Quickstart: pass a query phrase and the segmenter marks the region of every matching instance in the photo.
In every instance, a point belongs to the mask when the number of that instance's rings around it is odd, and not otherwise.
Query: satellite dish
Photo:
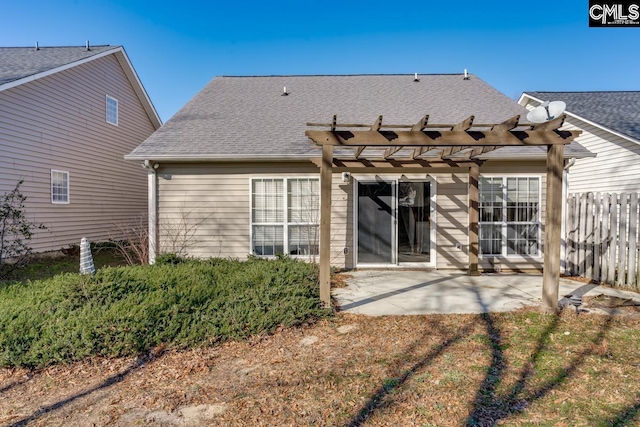
[[[527,115],[527,119],[532,123],[543,123],[552,120],[557,117],[564,113],[566,106],[565,102],[561,101],[554,101],[550,102],[546,101],[539,106],[530,111]]]

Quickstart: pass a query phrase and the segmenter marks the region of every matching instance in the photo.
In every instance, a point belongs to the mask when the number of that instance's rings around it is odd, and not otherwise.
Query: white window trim
[[[117,99],[108,95],[106,95],[105,102],[105,116],[106,122],[115,126],[118,126],[119,122],[119,103]],[[110,100],[115,102],[116,110],[116,118],[115,123],[109,120],[109,115],[108,108],[109,102]]]
[[[70,204],[70,175],[68,171],[59,170],[51,169],[50,176],[50,182],[51,204]],[[66,201],[58,201],[54,200],[54,196],[53,185],[54,179],[53,177],[54,173],[61,173],[66,174],[66,181],[67,185],[66,190]]]
[[[253,230],[254,226],[253,217],[253,182],[256,180],[278,179],[283,181],[283,188],[284,200],[283,204],[284,222],[280,223],[259,223],[259,225],[269,226],[271,225],[284,227],[283,234],[283,248],[284,254],[292,258],[300,258],[319,257],[320,250],[319,245],[320,236],[318,233],[318,254],[314,255],[310,254],[290,254],[289,245],[289,225],[306,225],[302,224],[290,223],[288,219],[289,198],[288,197],[288,181],[300,179],[316,179],[320,184],[320,177],[316,174],[300,174],[295,176],[286,176],[260,175],[249,178],[249,195],[250,199],[249,222],[249,253],[255,256],[262,258],[271,259],[276,258],[276,255],[259,255],[255,254],[253,244]],[[320,193],[318,194],[319,202],[319,207],[321,206]],[[318,227],[321,225],[318,223]]]
[[[479,259],[488,259],[498,257],[507,258],[513,260],[538,259],[542,259],[543,254],[542,249],[543,230],[542,213],[543,174],[531,173],[481,173],[479,178],[501,178],[505,179],[514,177],[519,178],[539,178],[538,211],[537,215],[538,235],[537,243],[538,251],[536,255],[510,254],[507,253],[507,233],[506,208],[503,207],[502,238],[501,254],[485,254],[479,253]],[[487,222],[479,221],[478,228],[479,233],[481,224],[494,224],[494,222]],[[479,251],[481,243],[479,235]],[[478,195],[480,196],[480,190]]]

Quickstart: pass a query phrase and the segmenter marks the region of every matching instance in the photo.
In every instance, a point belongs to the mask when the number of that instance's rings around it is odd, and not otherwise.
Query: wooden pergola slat
[[[408,147],[425,146],[437,147],[450,146],[509,146],[566,144],[579,135],[579,131],[534,130],[490,131],[392,131],[345,131],[341,130],[331,131],[307,130],[305,135],[318,145],[353,146],[396,146],[400,145]]]
[[[309,127],[326,126],[331,130],[308,130],[304,133],[317,145],[322,146],[321,175],[320,284],[320,298],[325,305],[330,305],[330,251],[332,179],[335,160],[341,165],[337,169],[345,170],[354,167],[460,167],[465,164],[469,171],[469,274],[478,274],[479,240],[479,163],[478,156],[504,146],[547,146],[546,215],[543,285],[542,297],[543,307],[547,312],[557,310],[559,278],[560,234],[564,146],[580,135],[580,131],[559,130],[564,121],[564,115],[543,124],[519,123],[520,116],[515,116],[501,123],[487,124],[474,124],[474,115],[456,124],[428,124],[429,115],[425,115],[420,121],[412,125],[382,125],[382,115],[372,125],[356,124],[338,124],[335,116],[330,124],[306,123]],[[366,147],[386,147],[383,161],[360,158]],[[355,147],[355,159],[333,159],[333,147]],[[413,149],[410,157],[405,161],[390,157],[403,148]],[[431,161],[421,157],[436,148],[441,152]],[[459,159],[451,155],[467,150]],[[352,128],[348,130],[338,130],[338,128]]]

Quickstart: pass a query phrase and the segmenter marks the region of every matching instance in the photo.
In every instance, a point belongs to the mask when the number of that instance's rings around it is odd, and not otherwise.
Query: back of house
[[[357,148],[337,143],[327,161],[330,168],[330,263],[338,267],[469,269],[470,262],[470,227],[480,227],[480,269],[491,269],[499,262],[505,270],[542,270],[543,254],[547,145],[528,146],[517,139],[526,137],[533,126],[518,122],[528,111],[472,74],[439,74],[435,75],[368,75],[217,77],[126,158],[149,163],[151,238],[151,253],[174,252],[196,256],[245,258],[249,255],[268,257],[284,254],[313,260],[319,253],[320,190],[323,150],[305,132],[323,129],[333,139],[337,127],[347,142],[366,129],[376,141]],[[444,132],[455,132],[472,147],[404,147],[395,142],[396,129],[423,131],[423,137],[436,138]],[[593,156],[573,141],[564,148],[565,158]],[[515,140],[516,146],[482,146],[484,130],[502,142]],[[480,187],[479,224],[470,207],[471,189]],[[556,139],[571,133],[550,131],[549,137]],[[379,138],[388,138],[388,147]]]
[[[122,46],[86,46],[75,47],[2,47],[0,53],[0,195],[9,192],[22,180],[21,191],[26,197],[26,211],[29,221],[47,226],[45,230],[38,230],[30,245],[38,252],[58,250],[72,244],[78,245],[83,236],[92,241],[104,241],[113,237],[117,224],[131,221],[147,214],[146,174],[139,164],[125,161],[123,157],[161,126],[161,122]]]

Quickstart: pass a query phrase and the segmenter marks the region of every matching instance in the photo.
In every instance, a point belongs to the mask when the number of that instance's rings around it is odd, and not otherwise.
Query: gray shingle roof
[[[41,47],[37,50],[33,47],[0,47],[0,86],[11,82],[75,62],[101,53],[118,47],[116,46],[91,46],[89,51],[85,50],[85,46],[77,47]]]
[[[414,82],[414,75],[281,76],[249,77],[216,77],[164,125],[130,154],[128,159],[149,159],[284,158],[301,158],[317,155],[318,149],[305,137],[306,122],[328,123],[336,113],[339,123],[373,123],[379,115],[384,115],[383,123],[400,124],[416,123],[425,113],[430,115],[430,123],[457,123],[474,114],[476,123],[492,123],[501,122],[517,114],[525,115],[527,110],[472,74],[466,81],[461,74],[449,75],[420,75],[420,82]],[[281,96],[285,85],[290,96]],[[525,151],[530,147],[520,147]]]
[[[567,104],[567,111],[607,128],[640,141],[640,91],[613,91],[609,92],[524,92],[542,101],[562,100]]]

